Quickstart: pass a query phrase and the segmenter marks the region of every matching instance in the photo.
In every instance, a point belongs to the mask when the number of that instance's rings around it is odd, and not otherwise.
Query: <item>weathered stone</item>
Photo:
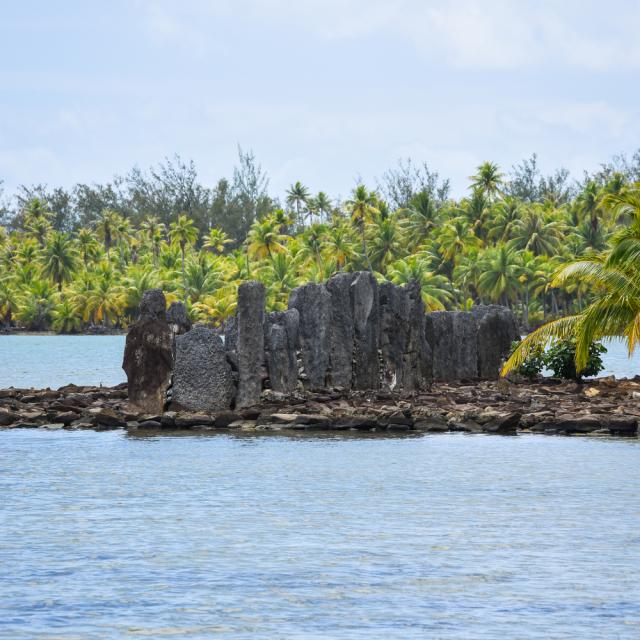
[[[501,365],[503,360],[509,353],[512,342],[520,338],[518,326],[515,316],[512,311],[505,307],[497,305],[479,305],[472,308],[471,312],[476,319],[478,326],[478,374],[481,379],[498,379]]]
[[[139,319],[145,318],[154,319],[162,321],[166,321],[166,299],[161,289],[151,289],[144,292],[139,307]]]
[[[298,370],[296,349],[298,341],[299,321],[299,313],[296,308],[281,312],[273,312],[268,315],[265,324],[265,345],[271,389],[277,392],[290,393],[296,389],[298,378]]]
[[[414,281],[404,287],[407,303],[407,338],[405,347],[403,371],[402,388],[407,391],[411,391],[424,389],[432,379],[432,351],[426,337],[426,321],[425,308],[419,283]]]
[[[183,302],[172,302],[166,313],[166,318],[170,328],[174,335],[180,335],[185,333],[191,329],[192,325],[191,321],[188,316],[187,310]]]
[[[355,276],[351,273],[339,273],[329,279],[326,286],[331,296],[330,306],[331,310],[329,341],[329,367],[328,382],[330,386],[349,389],[352,383],[354,338],[353,317],[350,288]]]
[[[0,426],[7,426],[19,420],[21,417],[19,414],[8,410],[0,409]]]
[[[231,316],[226,320],[225,324],[224,339],[226,350],[229,352],[233,352],[237,351],[237,341],[238,333],[237,316]]]
[[[354,332],[354,345],[353,388],[359,390],[371,390],[378,389],[380,385],[379,363],[378,359],[379,337],[380,324],[379,319],[379,303],[377,282],[371,272],[359,272],[351,285],[351,299],[353,312]]]
[[[477,347],[478,343],[478,330],[475,317],[470,312],[452,312],[453,320],[453,329],[454,349],[453,353],[454,361],[455,379],[459,380],[464,379],[475,379],[478,375],[478,351]]]
[[[96,425],[106,427],[117,428],[126,426],[126,422],[123,417],[123,416],[112,409],[104,407],[96,407],[88,410],[87,413],[89,418],[92,418]]]
[[[299,345],[308,386],[312,389],[321,389],[325,387],[328,370],[330,345],[331,296],[324,284],[310,283],[297,288],[291,292],[289,300],[289,308],[299,310]]]
[[[256,281],[249,281],[241,284],[238,289],[237,324],[238,328],[237,339],[238,369],[239,380],[236,401],[236,407],[240,408],[254,405],[259,402],[262,385],[261,371],[264,361],[264,328],[265,302],[265,289],[263,283]]]
[[[486,433],[497,434],[515,434],[519,426],[522,415],[520,412],[511,412],[511,413],[494,417],[493,419],[483,425],[483,429]]]
[[[455,345],[453,329],[453,314],[445,311],[437,311],[426,314],[426,338],[431,348],[432,356],[432,372],[434,380],[440,382],[452,381],[456,379],[456,363],[453,355],[455,351]]]
[[[140,411],[161,412],[165,401],[166,392],[170,382],[173,363],[173,337],[166,320],[164,296],[160,290],[154,289],[144,293],[140,307],[140,318],[129,330],[127,335],[123,363],[123,368],[127,375],[129,403]]]
[[[407,290],[390,282],[383,282],[379,287],[380,323],[380,346],[382,357],[382,380],[384,387],[391,390],[404,388],[405,382],[405,359],[408,359],[409,325],[409,311],[410,307]],[[414,364],[413,358],[410,365]]]
[[[227,361],[224,345],[221,338],[211,329],[197,323],[191,331],[176,338],[176,359],[173,380],[173,389],[172,404],[174,408],[197,412],[208,412],[229,409],[235,393],[231,368]]]

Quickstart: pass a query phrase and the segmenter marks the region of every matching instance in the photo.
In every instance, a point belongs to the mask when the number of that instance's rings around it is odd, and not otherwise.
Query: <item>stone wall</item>
[[[174,407],[200,411],[249,407],[259,404],[262,391],[267,388],[284,395],[305,389],[314,390],[332,389],[362,391],[389,390],[410,393],[425,389],[433,382],[498,378],[500,366],[513,341],[519,338],[515,316],[509,309],[495,305],[474,307],[470,312],[426,312],[417,283],[401,286],[386,282],[379,284],[370,272],[338,273],[326,283],[309,283],[291,291],[288,311],[265,313],[265,289],[260,282],[246,282],[239,287],[237,315],[227,323],[223,339],[212,330],[199,325],[189,330],[181,309],[173,309],[171,331],[161,310],[148,306],[162,306],[158,291],[146,297],[140,320],[127,337],[127,353],[131,355],[145,344],[142,334],[148,329],[161,338],[162,356],[173,369],[172,388],[168,396]],[[133,367],[127,357],[129,384],[139,404],[157,408],[159,395],[167,387],[166,376],[153,380],[153,401],[149,401],[134,378],[156,366],[159,356],[153,354]],[[172,350],[166,341],[172,334],[174,343]]]

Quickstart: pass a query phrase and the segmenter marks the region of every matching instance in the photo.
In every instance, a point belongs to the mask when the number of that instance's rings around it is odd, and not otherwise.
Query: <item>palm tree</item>
[[[300,217],[301,207],[306,206],[310,198],[310,193],[306,186],[304,186],[300,181],[296,181],[287,191],[286,203],[294,207],[296,214],[296,220],[299,221]]]
[[[142,222],[140,226],[141,230],[152,248],[153,262],[154,266],[157,266],[160,247],[162,241],[166,230],[164,223],[160,222],[157,216],[147,216]]]
[[[385,273],[387,266],[394,261],[401,251],[404,245],[404,235],[395,217],[390,217],[374,223],[370,226],[370,239],[371,255],[372,261],[379,272]]]
[[[530,251],[537,255],[554,255],[560,252],[564,235],[563,225],[557,220],[548,220],[539,207],[533,206],[527,210],[522,218],[514,223],[512,230],[512,238],[508,244],[513,249]]]
[[[519,267],[516,254],[503,244],[495,248],[487,249],[479,258],[483,265],[481,274],[478,281],[478,288],[491,300],[508,306],[519,287]]]
[[[628,215],[631,222],[614,236],[612,249],[592,258],[574,262],[562,268],[556,275],[551,284],[560,287],[576,281],[590,286],[594,300],[582,311],[547,323],[524,338],[503,368],[503,376],[520,365],[538,345],[544,346],[550,340],[572,337],[576,339],[576,369],[579,373],[587,364],[590,344],[595,340],[610,337],[625,337],[630,356],[640,341],[640,271],[637,267],[640,260],[640,182],[632,187],[611,197],[608,203],[615,215]]]
[[[187,245],[194,245],[198,237],[198,230],[191,219],[185,214],[181,214],[176,221],[170,224],[169,236],[172,243],[179,246],[181,257],[182,281],[184,286],[185,280],[185,254]]]
[[[219,254],[223,253],[226,246],[234,241],[222,230],[217,228],[211,228],[209,234],[204,235],[202,247],[206,249],[210,249]]]
[[[71,280],[77,267],[77,260],[75,250],[70,239],[66,234],[54,231],[51,234],[48,242],[44,249],[43,256],[43,273],[52,279],[57,286],[59,292],[61,292],[63,283]]]
[[[94,234],[89,229],[81,228],[77,233],[76,240],[83,263],[86,268],[90,260],[95,258],[98,255],[99,247]]]
[[[407,237],[412,247],[417,246],[423,242],[440,223],[440,216],[433,198],[428,190],[423,190],[418,193],[410,200],[408,208],[398,210],[398,215],[402,220],[407,232]]]
[[[110,250],[116,231],[119,215],[116,211],[109,209],[103,209],[98,217],[96,224],[96,229],[103,239],[105,252],[109,261],[110,258]]]
[[[319,216],[321,221],[323,218],[327,220],[332,209],[332,204],[330,198],[324,191],[319,191],[314,200],[314,207]]]
[[[261,259],[266,257],[273,258],[273,254],[281,252],[285,250],[284,242],[287,237],[279,233],[278,225],[269,217],[263,220],[254,222],[247,237],[247,247],[248,255]]]
[[[398,260],[391,265],[388,272],[389,279],[396,284],[406,285],[414,281],[419,283],[423,300],[428,311],[444,310],[447,304],[453,300],[453,288],[447,278],[441,275],[434,274],[429,268],[429,262],[417,255],[412,255],[405,259]]]
[[[500,192],[501,186],[503,182],[503,174],[501,173],[497,164],[488,161],[481,164],[478,168],[476,174],[470,177],[472,181],[471,188],[478,191],[484,195],[490,200],[494,199]]]
[[[62,333],[75,333],[81,328],[82,322],[82,318],[77,305],[72,301],[65,297],[55,308],[52,313],[52,326],[55,331]]]
[[[377,197],[375,192],[370,192],[363,184],[359,184],[353,190],[351,199],[347,200],[345,204],[350,213],[352,222],[356,228],[360,231],[361,237],[363,255],[367,262],[370,271],[373,271],[367,250],[366,237],[366,226],[372,216],[380,212],[376,207],[377,201]]]
[[[337,270],[342,271],[348,262],[352,261],[356,257],[356,252],[352,235],[352,230],[342,221],[340,221],[330,227],[327,232],[324,239],[324,247],[325,253],[331,256],[335,259]]]

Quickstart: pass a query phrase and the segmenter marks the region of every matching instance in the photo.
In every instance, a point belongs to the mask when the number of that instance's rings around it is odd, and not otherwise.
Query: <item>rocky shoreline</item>
[[[458,432],[509,435],[524,433],[637,437],[640,417],[640,375],[631,380],[602,378],[580,384],[549,379],[531,383],[516,383],[505,380],[450,383],[434,383],[426,390],[411,394],[384,392],[331,391],[284,394],[268,390],[262,392],[259,404],[240,409],[205,413],[166,411],[157,414],[141,413],[129,405],[126,384],[110,387],[82,387],[71,385],[56,390],[0,389],[0,429],[32,428],[45,429],[90,429],[94,430],[125,429],[133,433],[152,433],[177,431],[226,431],[295,433],[306,432],[365,432],[373,434]]]

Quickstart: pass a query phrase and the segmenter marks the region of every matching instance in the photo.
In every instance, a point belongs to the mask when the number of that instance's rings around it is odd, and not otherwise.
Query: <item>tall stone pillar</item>
[[[263,284],[257,281],[249,281],[241,284],[238,289],[237,320],[237,351],[238,373],[238,390],[236,400],[236,408],[242,408],[258,404],[262,388],[262,369],[264,361],[264,329],[265,307],[265,289]]]
[[[358,273],[351,285],[351,296],[354,325],[354,357],[353,388],[359,390],[374,390],[380,388],[380,376],[378,356],[379,340],[379,309],[378,286],[372,273],[363,271]]]

